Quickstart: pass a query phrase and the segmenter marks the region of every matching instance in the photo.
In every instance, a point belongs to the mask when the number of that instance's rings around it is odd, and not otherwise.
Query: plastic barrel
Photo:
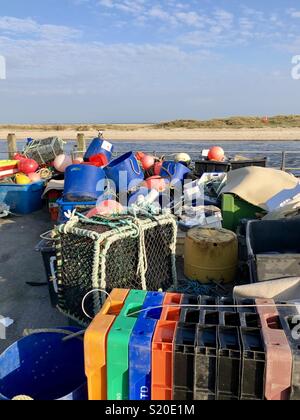
[[[135,156],[132,152],[129,152],[116,159],[109,164],[105,169],[106,174],[108,179],[112,180],[114,183],[117,191],[129,191],[134,189],[144,181],[144,174]]]
[[[95,138],[91,143],[87,150],[85,155],[84,158],[85,161],[88,161],[90,157],[100,154],[101,154],[105,155],[109,163],[110,161],[113,153],[114,147],[112,144],[105,140],[97,138]]]
[[[100,168],[94,166],[84,165],[70,165],[66,170],[65,174],[64,197],[64,201],[93,201],[98,199],[104,192],[104,185],[98,185],[99,181],[104,181],[106,177],[104,170]]]
[[[174,184],[178,182],[182,182],[189,173],[191,173],[191,170],[184,165],[183,164],[170,161],[165,161],[162,166],[160,174],[160,176],[169,178],[173,185]]]
[[[84,367],[84,354],[83,343],[80,339],[75,338],[65,342],[61,340],[67,335],[56,333],[36,333],[20,340],[7,349],[0,357],[0,400],[11,400],[17,396],[24,395],[36,400],[87,400],[87,388]],[[78,332],[78,328],[72,328],[68,327],[63,329],[73,332]]]
[[[238,263],[238,242],[237,237],[233,232],[222,229],[194,228],[188,232],[185,242],[185,275],[188,279],[201,282],[199,283],[208,284],[213,281],[219,283],[223,282],[228,283],[234,282],[237,271]]]

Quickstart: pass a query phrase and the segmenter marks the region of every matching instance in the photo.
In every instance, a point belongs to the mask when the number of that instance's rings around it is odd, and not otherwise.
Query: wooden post
[[[9,133],[7,137],[7,145],[8,149],[9,159],[13,159],[14,155],[17,153],[17,148],[16,135],[12,133]]]
[[[84,155],[86,151],[86,142],[84,133],[78,133],[77,135],[77,139],[78,157],[79,157]]]

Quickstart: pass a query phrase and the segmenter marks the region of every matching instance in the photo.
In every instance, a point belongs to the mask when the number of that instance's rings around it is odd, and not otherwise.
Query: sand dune
[[[136,127],[135,125],[133,129],[128,128],[123,130],[119,128],[115,129],[111,128],[105,131],[105,138],[115,141],[202,141],[283,141],[285,140],[290,141],[295,140],[300,141],[300,128],[276,128],[248,129],[244,128],[240,129],[186,129],[182,128],[174,129],[155,129],[150,126],[146,126]],[[30,137],[37,139],[52,136],[57,136],[65,140],[75,140],[78,132],[74,129],[60,130],[44,130],[40,128],[35,130],[13,129],[0,129],[0,139],[5,140],[8,134],[12,132],[16,134],[18,140]],[[80,131],[85,134],[87,139],[97,136],[97,131],[91,130],[87,131]]]

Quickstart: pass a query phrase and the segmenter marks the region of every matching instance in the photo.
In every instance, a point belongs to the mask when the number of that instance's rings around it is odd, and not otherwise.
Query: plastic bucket
[[[36,400],[87,400],[87,388],[84,367],[84,351],[83,342],[77,338],[64,342],[62,340],[65,336],[64,334],[54,333],[40,333],[26,337],[15,343],[4,352],[0,357],[0,400],[10,400],[17,396],[24,395]],[[63,329],[73,332],[79,331],[79,329],[67,327]]]
[[[174,184],[178,182],[183,182],[183,181],[188,174],[192,171],[184,165],[183,164],[170,161],[167,161],[163,163],[160,173],[160,176],[169,178],[173,185]]]
[[[102,154],[106,156],[108,162],[110,162],[113,153],[114,147],[112,144],[105,140],[97,138],[95,138],[91,143],[84,157],[84,161],[88,161],[90,157],[97,155]]]
[[[139,185],[144,181],[144,173],[139,164],[135,156],[132,152],[126,154],[111,162],[105,169],[106,174],[108,179],[112,180],[116,187],[117,191],[129,191],[135,188]],[[123,172],[123,174],[120,173]]]
[[[94,166],[84,165],[70,165],[66,170],[65,174],[64,197],[64,201],[93,201],[98,199],[104,192],[104,185],[100,189],[98,183],[105,180],[106,176],[104,170],[100,168]]]

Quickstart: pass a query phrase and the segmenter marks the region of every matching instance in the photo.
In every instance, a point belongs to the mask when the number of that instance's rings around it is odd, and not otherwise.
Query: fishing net
[[[94,289],[101,289],[109,293],[115,288],[151,290],[166,290],[173,285],[177,285],[176,270],[176,249],[177,227],[175,219],[167,214],[153,218],[143,217],[121,217],[113,219],[103,219],[81,220],[75,224],[71,222],[56,229],[56,243],[58,270],[57,276],[58,282],[59,306],[60,310],[71,318],[84,325],[89,322],[82,310],[82,301],[86,294]],[[104,297],[102,292],[95,293],[86,301],[85,308],[87,313],[93,317],[100,311]]]
[[[63,148],[64,142],[57,137],[50,137],[45,139],[39,140],[34,140],[29,143],[24,149],[23,153],[27,158],[35,160],[39,165],[43,165],[50,162],[54,161],[57,156],[63,153]]]

